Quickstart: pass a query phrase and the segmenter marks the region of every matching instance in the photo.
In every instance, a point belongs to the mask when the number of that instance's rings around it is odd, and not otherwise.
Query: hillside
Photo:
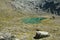
[[[42,31],[46,31],[50,33],[50,37],[44,38],[41,40],[60,40],[60,16],[53,14],[55,15],[44,12],[42,12],[42,11],[37,13],[34,9],[31,11],[30,12],[29,7],[26,11],[24,8],[20,10],[19,8],[17,9],[14,8],[14,6],[12,6],[10,2],[12,1],[10,0],[0,0],[0,32],[3,33],[11,33],[12,35],[16,35],[16,37],[20,40],[36,40],[34,39],[33,38],[35,34],[37,28],[38,29]],[[21,19],[28,18],[36,18],[37,17],[43,17],[48,18],[44,20],[40,22],[42,23],[34,24],[25,24],[24,21],[23,23]],[[51,16],[55,16],[55,19],[49,19],[51,18],[53,17]],[[28,11],[27,12],[27,10],[28,10]],[[39,13],[40,13],[40,14],[39,15]]]

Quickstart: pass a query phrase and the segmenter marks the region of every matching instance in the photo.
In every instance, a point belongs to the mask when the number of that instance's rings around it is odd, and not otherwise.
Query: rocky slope
[[[13,0],[9,3],[14,7],[14,8],[19,10],[23,12],[23,11],[26,12],[36,13],[37,11],[37,13],[42,14],[44,12],[41,8],[40,7],[41,3],[43,8],[44,3],[45,4],[45,0]],[[60,4],[59,0],[46,0],[48,2],[54,1],[54,3],[58,3],[59,2]],[[47,7],[46,5],[48,5],[47,3],[45,6]],[[46,12],[48,9],[48,7],[46,11],[45,12],[48,13]],[[52,5],[51,6],[54,8]],[[53,3],[53,5],[54,5],[54,4]],[[57,7],[57,6],[56,5],[56,7]],[[43,12],[42,12],[42,11],[43,11]],[[41,12],[41,13],[40,13],[40,12]]]
[[[36,29],[40,29],[41,31],[46,31],[50,33],[50,37],[44,38],[40,40],[60,40],[60,16],[53,15],[55,16],[55,19],[50,19],[52,15],[52,14],[48,14],[48,13],[42,12],[42,13],[45,13],[45,14],[41,14],[41,15],[36,13],[33,8],[33,11],[32,11],[30,6],[29,7],[27,6],[28,7],[26,11],[26,6],[25,5],[29,5],[24,3],[24,5],[22,3],[23,7],[25,7],[25,8],[21,8],[21,10],[19,10],[20,9],[19,7],[20,7],[20,4],[17,6],[18,7],[18,9],[13,8],[15,7],[15,5],[14,6],[13,5],[11,5],[11,2],[12,0],[0,0],[0,33],[11,33],[12,35],[16,35],[17,38],[19,38],[19,40],[36,40],[33,38],[34,36],[36,31]],[[41,21],[41,23],[38,24],[25,24],[25,23],[21,22],[21,20],[22,18],[26,18],[26,17],[46,17],[48,19]],[[16,0],[18,4],[20,2]],[[24,0],[22,0],[23,2]],[[35,13],[34,15],[33,13]],[[27,11],[29,11],[27,12]],[[14,1],[14,0],[13,0]],[[13,2],[12,2],[13,3]],[[13,6],[13,7],[12,6]],[[41,12],[40,12],[41,13]]]

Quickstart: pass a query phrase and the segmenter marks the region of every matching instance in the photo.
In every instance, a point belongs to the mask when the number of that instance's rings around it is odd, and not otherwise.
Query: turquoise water
[[[36,23],[41,23],[42,19],[43,20],[47,18],[39,17],[41,18],[25,18],[21,20],[25,23],[35,24]]]

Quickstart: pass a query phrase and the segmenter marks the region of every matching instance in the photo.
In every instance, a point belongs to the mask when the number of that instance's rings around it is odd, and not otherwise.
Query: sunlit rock
[[[35,35],[34,39],[39,39],[47,37],[49,37],[49,33],[44,31],[36,31],[36,35]]]

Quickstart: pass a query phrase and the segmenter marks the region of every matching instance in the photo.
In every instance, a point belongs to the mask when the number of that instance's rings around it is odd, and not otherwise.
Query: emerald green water
[[[47,18],[39,17],[41,18],[26,18],[22,19],[22,22],[27,23],[33,24],[37,23],[41,23],[42,19],[43,20]]]

